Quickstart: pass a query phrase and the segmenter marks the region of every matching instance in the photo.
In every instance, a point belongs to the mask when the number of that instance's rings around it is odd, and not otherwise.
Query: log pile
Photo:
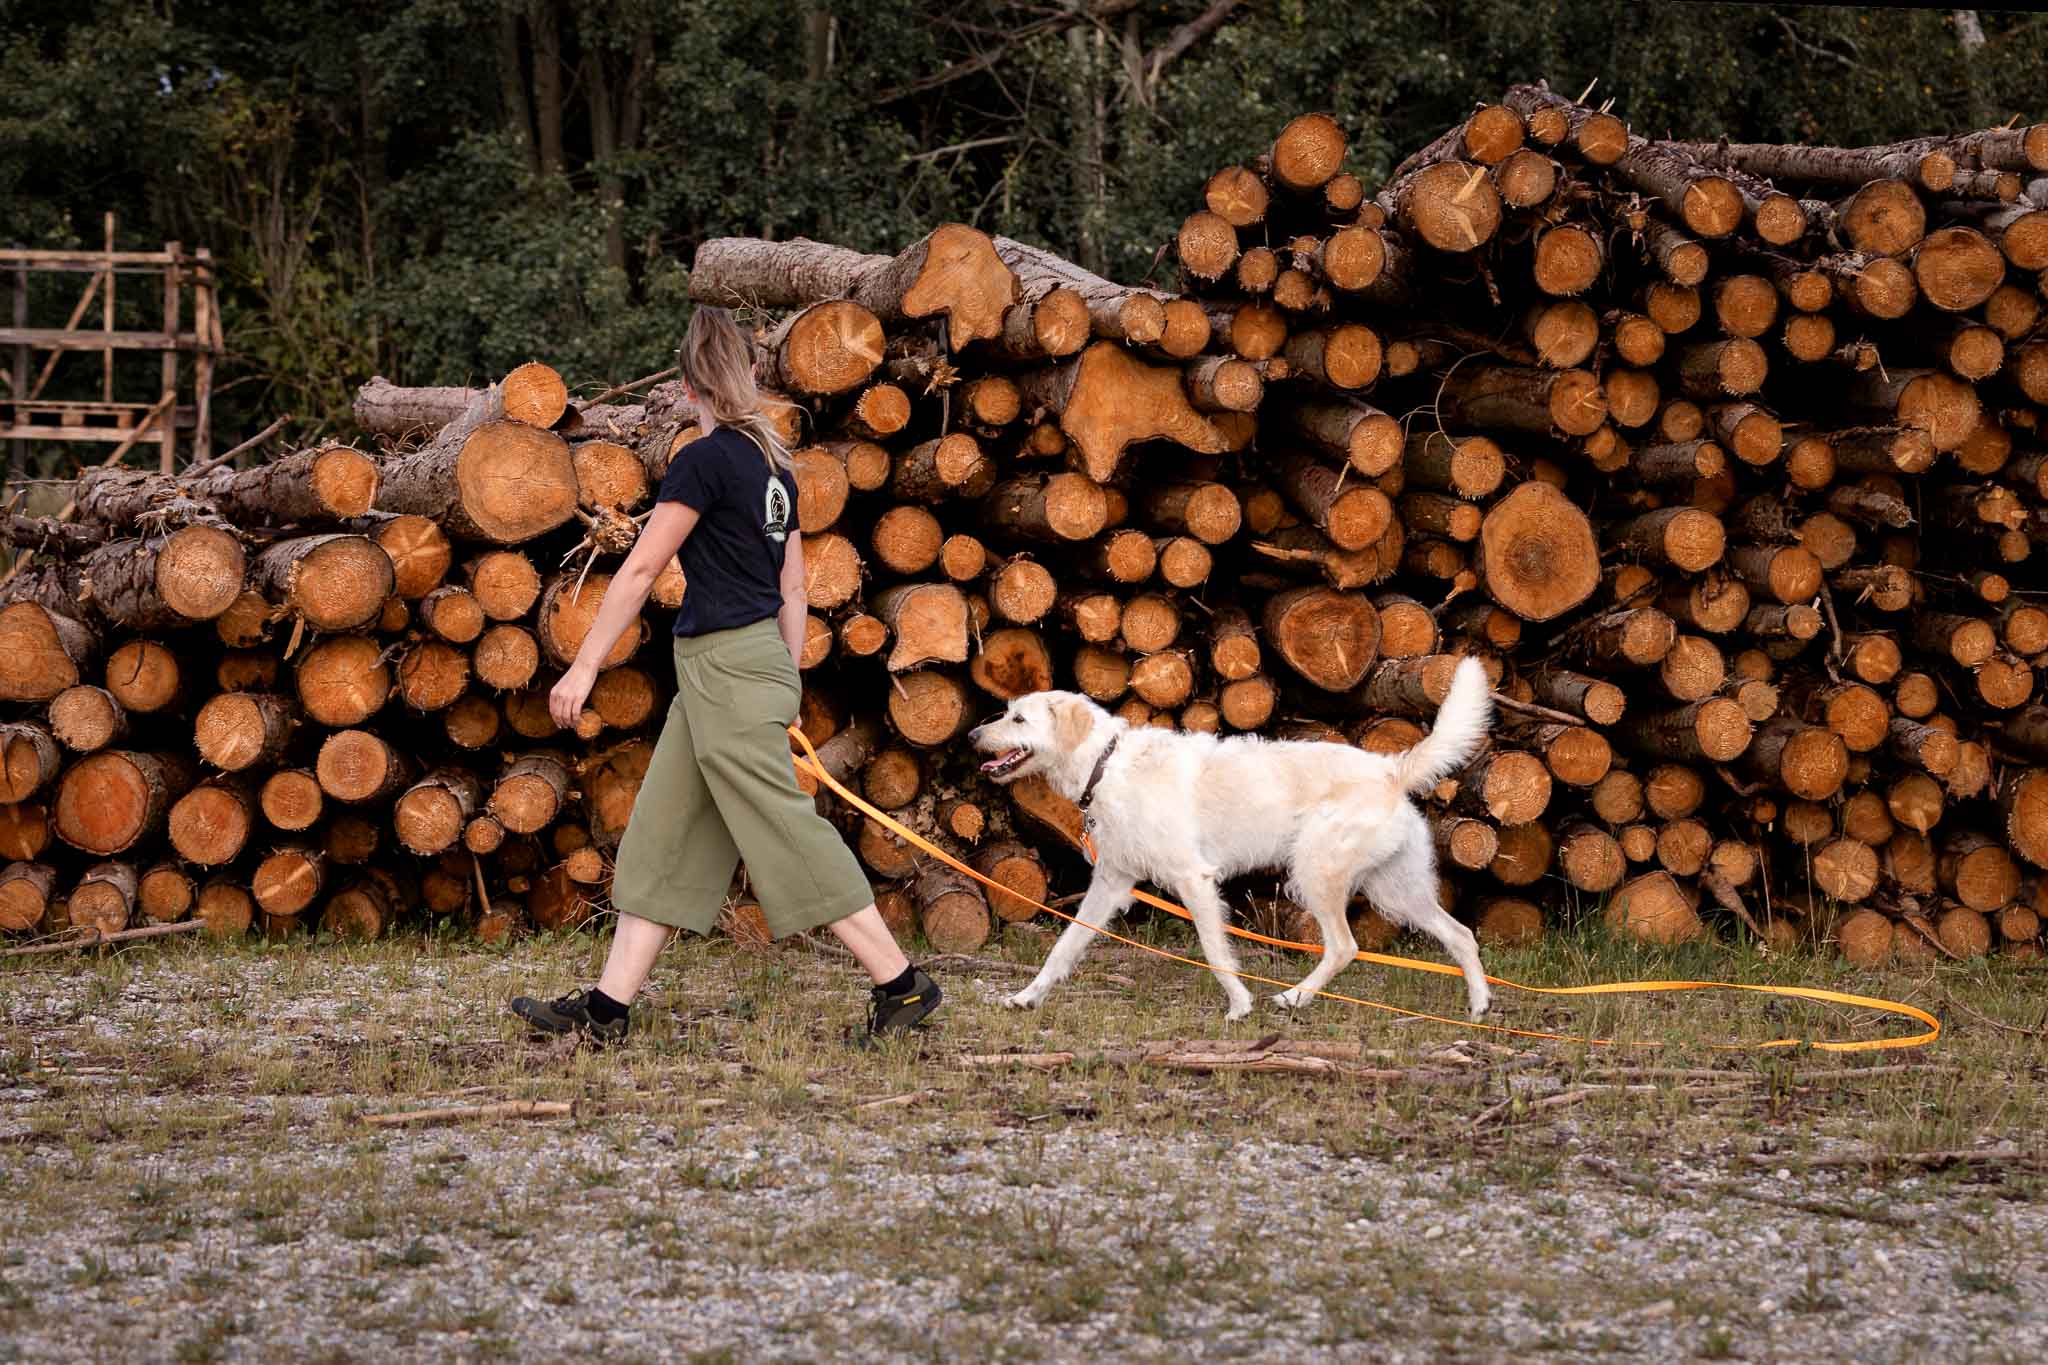
[[[809,241],[713,240],[698,251],[692,296],[743,311],[792,445],[809,574],[803,724],[833,775],[1017,894],[989,894],[823,794],[896,928],[958,952],[1082,880],[1076,811],[1040,785],[987,786],[959,738],[1005,699],[1050,686],[1085,692],[1133,724],[1400,750],[1425,732],[1459,654],[1486,660],[1503,707],[1493,745],[1429,801],[1450,903],[1492,942],[1526,942],[1581,908],[1651,941],[1687,941],[1725,920],[1774,944],[1824,940],[1854,963],[2038,952],[2048,852],[2048,707],[2035,701],[2048,630],[2027,563],[2048,530],[2047,124],[1859,150],[1645,140],[1612,114],[1519,86],[1408,158],[1373,195],[1346,171],[1343,130],[1312,113],[1193,194],[1167,287],[1116,285],[1034,246],[948,224],[891,258]],[[585,406],[538,363],[481,392],[364,386],[356,414],[383,454],[330,445],[258,467],[169,480],[117,469],[81,480],[78,525],[9,524],[35,558],[4,590],[0,695],[21,705],[6,733],[0,927],[180,918],[377,934],[408,913],[471,917],[486,934],[572,924],[603,900],[605,879],[671,686],[662,638],[684,584],[673,572],[613,656],[574,735],[556,733],[544,707],[693,416],[677,385]],[[1268,896],[1255,915],[1289,937],[1313,935],[1312,919]],[[735,935],[766,934],[742,880],[727,911]],[[1393,936],[1367,906],[1357,927],[1368,947]]]

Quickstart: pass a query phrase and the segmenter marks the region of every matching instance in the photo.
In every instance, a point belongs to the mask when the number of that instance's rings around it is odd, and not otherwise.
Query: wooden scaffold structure
[[[12,367],[0,389],[0,440],[12,441],[11,475],[22,478],[29,441],[114,443],[118,447],[109,464],[137,445],[152,441],[159,447],[161,472],[175,473],[181,433],[186,433],[193,461],[211,457],[210,407],[214,367],[224,350],[211,250],[168,241],[160,251],[116,251],[112,214],[106,218],[105,247],[100,252],[16,248],[0,250],[0,274],[12,274],[12,324],[0,328],[0,347],[12,348]],[[62,327],[31,326],[29,279],[36,273],[86,274],[84,289]],[[115,354],[121,350],[161,354],[160,389],[153,399],[116,398]],[[102,374],[96,399],[45,397],[66,354],[100,352]],[[117,330],[117,293],[124,277],[138,277],[146,297],[161,297],[160,330]],[[180,395],[188,352],[193,358],[190,395]],[[98,326],[85,321],[97,304]]]

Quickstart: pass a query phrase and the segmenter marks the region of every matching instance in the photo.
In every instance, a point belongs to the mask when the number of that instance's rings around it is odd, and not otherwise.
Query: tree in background
[[[687,263],[698,242],[715,235],[810,236],[888,252],[947,218],[1038,241],[1124,280],[1171,268],[1161,255],[1198,183],[1308,107],[1332,111],[1351,134],[1355,168],[1369,183],[1479,100],[1536,74],[1574,95],[1589,85],[1647,133],[1857,143],[2047,114],[2048,23],[2030,13],[1618,2],[1613,0],[961,0],[801,0],[155,0],[5,0],[0,12],[0,211],[15,237],[43,245],[97,245],[101,213],[118,213],[124,243],[207,242],[221,262],[230,357],[216,419],[223,434],[252,429],[279,411],[340,426],[354,385],[377,370],[408,383],[471,383],[541,355],[580,379],[627,378],[663,365],[682,324]]]

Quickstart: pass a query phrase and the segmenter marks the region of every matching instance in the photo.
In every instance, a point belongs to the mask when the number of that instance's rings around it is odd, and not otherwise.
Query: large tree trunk
[[[1161,344],[1171,355],[1176,344],[1168,337],[1167,312],[1172,296],[1152,290],[1114,284],[1048,252],[1003,236],[992,240],[998,255],[1016,276],[1023,296],[1054,287],[1069,290],[1083,303],[1094,336],[1136,345]]]
[[[1847,148],[1748,143],[1666,143],[1706,166],[1733,168],[1773,181],[1805,186],[1833,186],[1850,190],[1875,180],[1907,180],[1934,194],[1948,190],[1953,182],[1955,163],[1939,146],[1941,139],[1929,138],[1888,146]]]
[[[886,323],[942,316],[946,319],[948,349],[957,350],[973,342],[1001,336],[1004,312],[1019,299],[1018,279],[986,235],[962,224],[947,224],[892,258],[865,254],[802,239],[779,243],[746,238],[717,238],[698,249],[689,280],[692,299],[721,306],[787,309],[830,299],[849,299]]]
[[[415,514],[439,522],[446,531],[459,537],[509,545],[531,539],[567,522],[574,515],[578,492],[572,459],[566,442],[553,433],[508,420],[490,420],[488,396],[478,399],[427,446],[385,464],[375,506],[385,511]]]
[[[464,387],[413,387],[396,385],[379,374],[358,388],[351,410],[357,425],[370,434],[395,438],[429,438],[462,415],[482,394],[480,390]]]
[[[363,516],[374,503],[379,481],[377,464],[347,445],[326,445],[241,470],[226,468],[195,478],[154,474],[118,467],[88,471],[78,482],[76,496],[81,517],[93,523],[122,530],[153,522],[175,525],[196,521],[224,531],[223,519],[249,526],[328,523]]]

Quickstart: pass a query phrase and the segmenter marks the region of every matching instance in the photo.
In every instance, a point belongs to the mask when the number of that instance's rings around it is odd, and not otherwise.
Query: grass
[[[605,941],[588,933],[491,950],[433,933],[369,944],[161,942],[118,954],[0,964],[0,1091],[0,1246],[23,1254],[0,1268],[0,1351],[106,1307],[172,1296],[179,1326],[140,1353],[189,1360],[240,1358],[273,1329],[240,1306],[251,1277],[320,1306],[296,1354],[377,1354],[371,1347],[523,1359],[520,1318],[535,1302],[567,1324],[606,1317],[603,1268],[535,1250],[551,1236],[600,1236],[645,1273],[645,1303],[697,1303],[736,1291],[730,1272],[864,1274],[943,1304],[942,1320],[855,1332],[824,1311],[778,1319],[803,1354],[1028,1351],[992,1323],[1032,1322],[1053,1335],[1109,1319],[1137,1358],[1173,1357],[1191,1321],[1223,1334],[1316,1311],[1299,1341],[1337,1349],[1422,1333],[1448,1351],[1478,1347],[1505,1286],[1539,1338],[1573,1354],[1634,1329],[1585,1327],[1585,1295],[1618,1312],[1657,1303],[1696,1269],[1662,1240],[1670,1205],[1630,1200],[1573,1167],[1581,1151],[1649,1170],[1663,1156],[1742,1181],[1843,1143],[1891,1154],[2033,1139],[2048,1119],[2039,1037],[2041,974],[1985,963],[1854,974],[1827,960],[1720,946],[1648,950],[1586,932],[1487,957],[1495,975],[1542,984],[1692,977],[1833,988],[1912,1001],[1944,1017],[1951,1031],[1933,1049],[1848,1055],[1723,1050],[1719,1044],[1787,1035],[1876,1038],[1903,1023],[1834,1007],[1731,992],[1557,999],[1502,991],[1500,1023],[1654,1042],[1648,1049],[1526,1042],[1330,1004],[1225,1025],[1214,982],[1175,964],[1101,944],[1042,1012],[1009,1013],[994,1000],[1027,979],[1049,940],[1015,932],[972,962],[935,962],[950,999],[938,1029],[870,1052],[849,1048],[863,986],[849,961],[812,945],[751,952],[723,942],[674,948],[657,968],[629,1046],[604,1054],[527,1040],[502,1008],[515,989],[549,995],[594,977]],[[2039,1172],[1961,1170],[1924,1177],[1949,1206],[1934,1235],[1955,1240],[1945,1282],[1954,1296],[1996,1312],[2022,1292],[2012,1267],[2030,1254],[1993,1236],[2005,1212],[2043,1201]],[[1145,1040],[1272,1037],[1359,1042],[1406,1079],[1191,1073],[1109,1062],[1091,1054]],[[1506,1200],[1518,1236],[1541,1257],[1592,1253],[1662,1269],[1564,1277],[1501,1265],[1479,1279],[1410,1253],[1417,1232]],[[1112,1150],[1184,1154],[1196,1169],[1235,1170],[1277,1142],[1386,1170],[1385,1182],[1291,1210],[1314,1171],[1202,1192],[1166,1156],[1108,1159]],[[363,1114],[506,1099],[577,1100],[576,1120],[381,1132]],[[1711,1359],[1755,1352],[1742,1310],[1703,1266],[1668,1349]],[[1354,966],[1335,988],[1412,1009],[1454,1014],[1463,995],[1456,979]],[[1845,1316],[1834,1262],[1804,1254],[1779,1272],[1791,1318],[1822,1325]],[[891,1178],[933,1191],[979,1179],[986,1189],[929,1237],[930,1195],[873,1207],[877,1146]],[[1051,1071],[965,1069],[961,1055],[1077,1051],[1077,1063]],[[1251,949],[1245,969],[1291,981],[1306,963]],[[1188,950],[1183,926],[1145,922],[1134,936]],[[1351,1249],[1341,1258],[1301,1257],[1298,1245],[1335,1234]],[[526,1309],[492,1296],[498,1279],[524,1282]],[[699,1358],[752,1358],[754,1349],[706,1341]],[[120,1356],[118,1311],[94,1340]],[[1740,1230],[1755,1208],[1703,1212]],[[1076,1137],[1104,1153],[1076,1163]],[[811,1208],[821,1188],[846,1205]]]

